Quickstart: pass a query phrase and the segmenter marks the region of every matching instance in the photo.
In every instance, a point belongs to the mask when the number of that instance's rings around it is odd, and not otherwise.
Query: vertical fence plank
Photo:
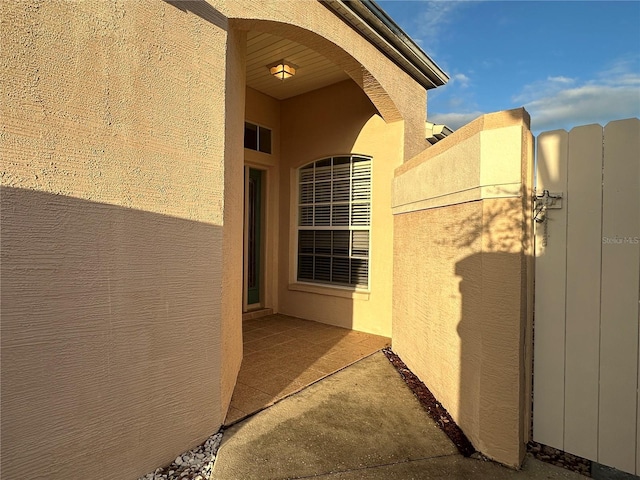
[[[600,369],[599,448],[598,462],[628,472],[636,471],[637,444],[638,333],[638,307],[640,246],[636,240],[640,237],[640,160],[638,153],[640,146],[640,121],[633,119],[609,123],[604,129],[604,166],[601,332]]]
[[[565,380],[565,425],[564,450],[586,458],[597,458],[598,432],[598,393],[600,322],[601,226],[602,190],[602,127],[598,125],[588,125],[570,130],[568,144],[568,182],[566,199],[567,217],[567,266]]]
[[[534,337],[534,414],[533,437],[538,442],[558,448],[563,449],[564,400],[565,294],[566,272],[566,207],[558,210],[548,210],[546,224],[540,222],[536,226],[536,250],[535,283],[536,287]],[[546,189],[552,192],[566,192],[568,135],[565,130],[542,133],[538,139],[537,174],[536,188],[539,193]]]

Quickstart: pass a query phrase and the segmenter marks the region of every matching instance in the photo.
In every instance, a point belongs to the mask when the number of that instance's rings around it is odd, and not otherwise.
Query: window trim
[[[291,188],[290,217],[290,251],[291,259],[289,273],[289,290],[307,292],[356,299],[368,300],[371,291],[372,277],[372,230],[374,209],[373,204],[373,184],[374,174],[373,157],[369,155],[356,153],[344,153],[320,157],[300,164],[295,167],[291,168],[290,181]],[[368,240],[367,267],[367,285],[354,285],[298,279],[299,245],[299,232],[301,231],[299,223],[300,203],[300,172],[302,168],[315,162],[337,157],[360,157],[368,160],[370,168],[370,197],[368,202],[369,208],[369,224],[365,226],[357,225],[358,226],[347,225],[347,228],[335,228],[331,226],[314,226],[305,230],[324,230],[333,231],[338,230],[347,231],[364,230],[369,232]],[[353,178],[350,173],[349,179]],[[349,256],[348,258],[358,258]]]

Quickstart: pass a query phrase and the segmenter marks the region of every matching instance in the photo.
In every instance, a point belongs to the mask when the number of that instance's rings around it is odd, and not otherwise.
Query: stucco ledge
[[[417,211],[443,207],[480,200],[504,198],[520,198],[522,190],[522,183],[512,183],[510,184],[480,186],[464,190],[426,198],[419,201],[398,205],[392,205],[392,211],[393,215],[408,213]]]
[[[289,290],[323,295],[354,299],[357,300],[362,300],[369,301],[370,292],[361,290],[356,290],[349,288],[344,288],[332,286],[328,287],[313,284],[299,283],[291,283],[287,286]]]

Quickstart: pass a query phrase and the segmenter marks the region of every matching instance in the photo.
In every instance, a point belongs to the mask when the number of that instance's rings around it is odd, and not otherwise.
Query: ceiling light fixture
[[[284,81],[286,79],[290,78],[296,74],[298,67],[287,61],[283,59],[275,63],[268,66],[270,73],[277,78]]]

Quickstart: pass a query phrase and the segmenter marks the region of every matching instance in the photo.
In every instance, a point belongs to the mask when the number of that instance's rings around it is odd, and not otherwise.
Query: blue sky
[[[559,128],[570,129],[575,126],[591,123],[605,124],[612,120],[640,116],[640,1],[478,1],[378,0],[378,4],[396,21],[451,78],[447,85],[430,91],[428,98],[428,120],[438,123],[444,123],[455,129],[467,123],[480,114],[524,106],[531,113],[533,133]]]

